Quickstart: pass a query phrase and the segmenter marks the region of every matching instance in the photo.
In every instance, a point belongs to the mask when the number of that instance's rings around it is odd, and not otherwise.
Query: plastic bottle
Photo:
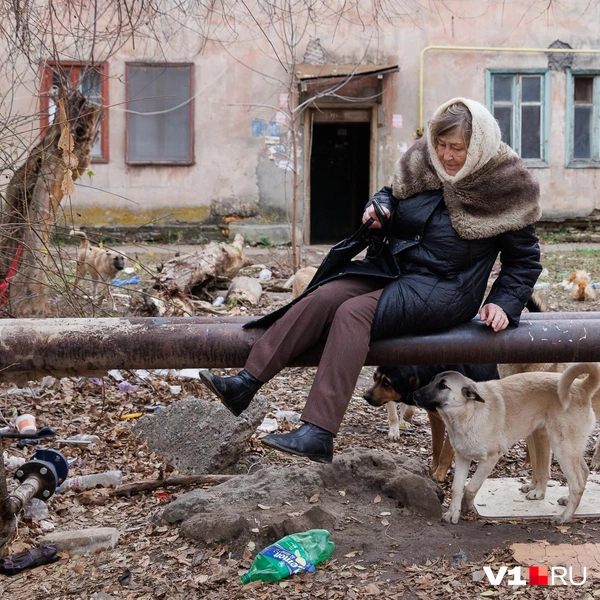
[[[78,434],[61,441],[67,443],[69,442],[86,444],[92,445],[100,441],[100,437],[96,435],[90,434]]]
[[[98,487],[114,487],[122,483],[122,475],[121,471],[117,470],[115,471],[109,471],[102,473],[98,473],[66,479],[59,487],[59,492],[64,492],[69,490],[80,491],[91,489]]]
[[[313,529],[307,531],[286,536],[277,542],[260,551],[255,558],[248,572],[241,576],[241,583],[246,584],[252,581],[276,581],[287,577],[303,570],[314,572],[317,564],[327,559],[335,549],[335,544],[329,540],[330,533],[323,529]]]

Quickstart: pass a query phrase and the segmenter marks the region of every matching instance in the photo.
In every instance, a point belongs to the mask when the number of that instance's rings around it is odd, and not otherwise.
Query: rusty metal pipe
[[[35,476],[30,476],[12,493],[8,497],[5,502],[3,507],[4,509],[2,516],[4,520],[11,518],[18,514],[29,501],[36,496],[41,489],[43,489],[43,484],[42,480]]]
[[[248,318],[185,318],[25,319],[0,321],[0,378],[5,380],[36,379],[44,375],[64,376],[98,374],[114,369],[133,369],[242,367],[252,345],[263,331],[240,327]],[[575,362],[600,360],[600,312],[590,313],[536,313],[523,315],[520,326],[496,334],[476,320],[446,331],[432,334],[410,335],[374,342],[367,358],[366,365],[391,364],[432,364],[518,362]],[[315,347],[297,358],[290,366],[316,366],[322,349]]]

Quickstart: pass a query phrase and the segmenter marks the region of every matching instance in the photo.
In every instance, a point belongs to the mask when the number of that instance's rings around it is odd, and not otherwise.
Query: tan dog
[[[571,274],[567,280],[568,289],[570,289],[572,299],[579,301],[587,301],[594,300],[596,297],[595,290],[592,288],[590,275],[585,270],[576,270]]]
[[[537,436],[535,440],[527,439],[527,445],[528,457],[532,467],[532,484],[523,486],[522,490],[527,491],[538,488],[536,482],[539,476],[545,477],[545,473],[549,472],[551,460],[550,443],[546,436]],[[507,364],[498,364],[498,370],[500,379],[514,374],[538,371],[560,373],[566,370],[572,363],[511,363]],[[535,293],[528,304],[531,312],[547,312],[548,308],[544,300]],[[600,436],[596,443],[594,454],[590,466],[592,470],[600,470]],[[597,419],[600,419],[600,389],[592,395],[592,407]]]
[[[373,374],[373,385],[363,394],[363,398],[372,406],[386,406],[388,415],[389,431],[388,435],[391,440],[399,440],[401,424],[411,422],[414,414],[415,407],[406,404],[414,391],[430,382],[435,375],[451,369],[459,371],[476,381],[482,381],[499,378],[496,365],[398,365],[396,366],[378,366]],[[432,461],[431,465],[432,475],[437,481],[444,481],[452,464],[454,452],[444,423],[436,411],[427,411],[430,425],[432,441]]]
[[[113,311],[115,307],[114,300],[110,292],[110,284],[119,271],[123,270],[125,260],[122,254],[109,249],[90,246],[87,236],[84,231],[71,230],[69,235],[77,237],[81,240],[76,256],[76,269],[74,285],[76,289],[80,288],[81,281],[87,274],[92,282],[92,296],[98,300],[108,297],[111,299]],[[100,286],[100,295],[96,297],[97,291]]]
[[[455,453],[455,469],[450,506],[443,516],[444,521],[457,523],[461,512],[472,510],[477,492],[504,452],[520,440],[540,434],[547,436],[568,483],[569,496],[560,500],[566,509],[554,521],[561,524],[571,520],[581,500],[589,472],[583,457],[587,438],[593,429],[595,420],[591,405],[591,396],[600,385],[600,366],[596,363],[575,363],[562,374],[542,372],[517,374],[498,380],[476,383],[458,372],[450,371],[437,375],[430,384],[413,393],[413,398],[418,406],[431,410],[437,410],[446,425]],[[472,459],[480,462],[469,483],[465,487]],[[575,381],[582,374],[589,374],[583,381]]]
[[[301,268],[286,282],[285,287],[292,285],[292,296],[294,299],[301,295],[309,285],[318,268],[311,266]]]

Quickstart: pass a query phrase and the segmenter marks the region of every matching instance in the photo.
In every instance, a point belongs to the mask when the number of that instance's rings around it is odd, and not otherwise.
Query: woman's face
[[[455,176],[463,166],[466,160],[467,154],[467,148],[465,144],[463,135],[460,130],[456,130],[445,135],[438,137],[436,148],[437,155],[445,170],[448,175]]]

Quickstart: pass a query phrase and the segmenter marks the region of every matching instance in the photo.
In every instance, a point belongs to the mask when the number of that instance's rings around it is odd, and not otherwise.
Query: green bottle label
[[[302,570],[313,572],[315,571],[315,566],[297,550],[293,552],[276,543],[262,550],[260,553],[267,557],[271,558],[278,561],[286,566],[290,574],[295,574]]]

